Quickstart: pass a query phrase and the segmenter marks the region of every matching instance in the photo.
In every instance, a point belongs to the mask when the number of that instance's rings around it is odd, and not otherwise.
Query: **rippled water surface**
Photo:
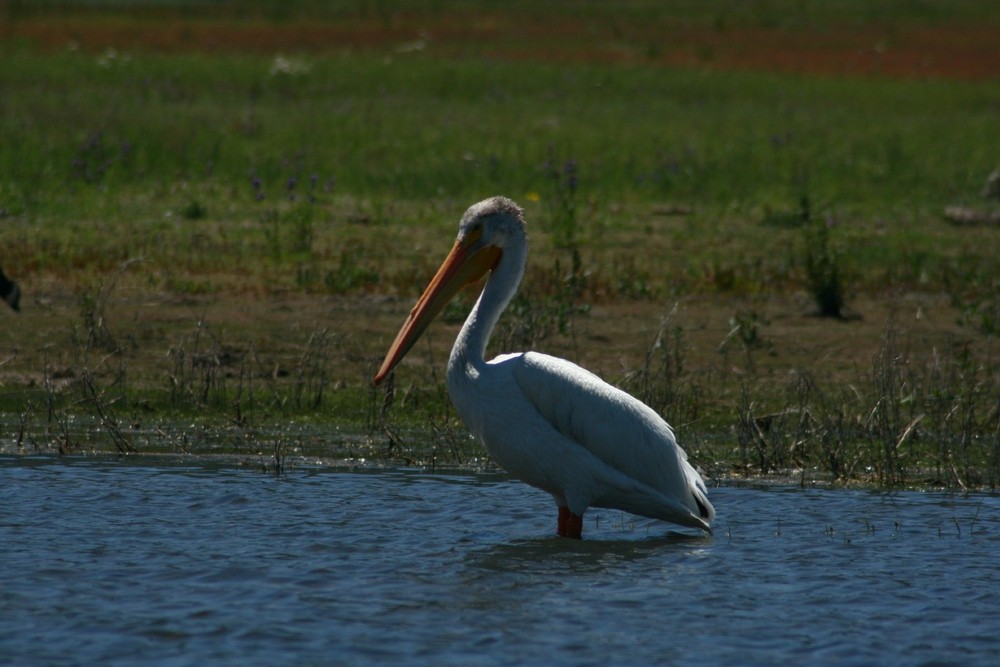
[[[719,514],[714,537],[685,537],[668,525],[592,509],[581,542],[554,537],[555,509],[548,497],[501,475],[393,470],[354,471],[301,465],[277,477],[214,461],[73,459],[0,457],[0,662],[12,664],[358,664],[509,665],[1000,664],[1000,500],[996,497],[787,488],[713,488],[710,494]]]

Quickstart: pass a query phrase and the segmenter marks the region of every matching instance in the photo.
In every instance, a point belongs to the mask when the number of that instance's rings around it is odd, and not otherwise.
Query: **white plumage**
[[[522,211],[510,199],[495,197],[471,206],[462,218],[456,244],[403,325],[374,381],[377,385],[392,371],[433,319],[462,287],[490,271],[489,279],[456,340],[448,364],[448,391],[454,406],[472,433],[483,442],[493,459],[516,478],[552,494],[559,508],[559,534],[580,538],[583,516],[588,507],[614,508],[711,532],[710,524],[715,514],[703,481],[675,440],[671,427],[652,408],[569,361],[534,352],[502,355],[488,362],[483,359],[488,338],[523,277],[528,249]]]

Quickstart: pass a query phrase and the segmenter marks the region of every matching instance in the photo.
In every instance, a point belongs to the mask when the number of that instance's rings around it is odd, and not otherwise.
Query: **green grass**
[[[528,65],[482,61],[463,64],[412,55],[408,62],[361,56],[303,57],[306,73],[270,74],[273,60],[246,56],[215,57],[134,55],[102,68],[94,55],[78,53],[43,56],[18,51],[6,56],[3,136],[5,147],[0,173],[6,191],[14,194],[11,212],[35,215],[64,211],[70,207],[101,211],[111,204],[101,194],[115,188],[168,188],[181,182],[237,188],[231,195],[249,195],[251,177],[260,176],[270,196],[280,196],[288,177],[335,179],[339,189],[357,196],[409,199],[435,196],[468,198],[490,188],[519,193],[541,189],[549,146],[579,163],[581,190],[596,198],[630,201],[669,198],[696,202],[709,210],[745,212],[766,203],[787,201],[806,182],[816,200],[870,215],[899,215],[902,210],[925,214],[977,190],[996,162],[991,143],[1000,86],[981,84],[855,81],[665,70],[661,68]]]
[[[836,218],[844,228],[841,241],[859,246],[850,259],[862,284],[941,273],[958,256],[971,273],[994,273],[997,259],[985,247],[942,244],[936,221],[944,205],[973,198],[996,163],[994,144],[1000,84],[868,81],[668,70],[661,68],[447,61],[419,56],[391,60],[361,55],[302,57],[307,70],[299,74],[270,74],[273,59],[248,56],[197,57],[135,54],[102,66],[95,55],[76,52],[44,55],[19,49],[6,54],[0,85],[5,91],[0,127],[0,186],[6,218],[4,240],[28,267],[43,271],[104,261],[104,268],[136,254],[198,273],[206,260],[195,246],[208,235],[212,265],[237,263],[274,239],[263,238],[265,215],[311,215],[321,228],[346,207],[361,207],[375,223],[425,224],[427,200],[468,202],[500,191],[523,201],[554,196],[547,165],[551,155],[576,163],[584,240],[636,228],[616,207],[647,207],[666,202],[694,207],[694,226],[679,234],[681,283],[702,265],[727,259],[712,252],[722,236],[744,246],[746,240],[791,236],[756,224],[775,210],[794,209],[802,192],[809,195],[817,215]],[[222,231],[249,221],[258,233],[236,239]],[[320,211],[304,214],[300,204],[311,197]],[[335,280],[333,289],[353,289],[355,280]],[[289,259],[308,247],[288,242]]]

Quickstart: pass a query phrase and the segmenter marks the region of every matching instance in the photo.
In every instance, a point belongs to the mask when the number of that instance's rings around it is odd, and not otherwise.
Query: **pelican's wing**
[[[703,480],[688,462],[685,452],[676,444],[672,428],[653,410],[627,393],[608,384],[592,373],[568,361],[547,355],[529,352],[507,360],[520,388],[547,422],[566,438],[586,449],[607,465],[667,495],[681,500],[696,514],[709,521],[714,517],[714,510],[708,500]]]

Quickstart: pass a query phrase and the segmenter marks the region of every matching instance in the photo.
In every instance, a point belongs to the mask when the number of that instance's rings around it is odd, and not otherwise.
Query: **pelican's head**
[[[464,286],[477,281],[499,264],[506,248],[516,246],[523,249],[525,238],[525,224],[521,208],[510,199],[498,196],[480,202],[470,207],[461,218],[458,236],[451,251],[419,299],[390,347],[385,359],[373,382],[376,386],[387,376],[413,346],[430,323]]]
[[[462,217],[459,226],[458,242],[473,242],[477,239],[484,246],[494,246],[502,250],[513,239],[523,240],[525,236],[525,223],[522,210],[516,203],[505,197],[497,196],[482,201],[468,208]]]

